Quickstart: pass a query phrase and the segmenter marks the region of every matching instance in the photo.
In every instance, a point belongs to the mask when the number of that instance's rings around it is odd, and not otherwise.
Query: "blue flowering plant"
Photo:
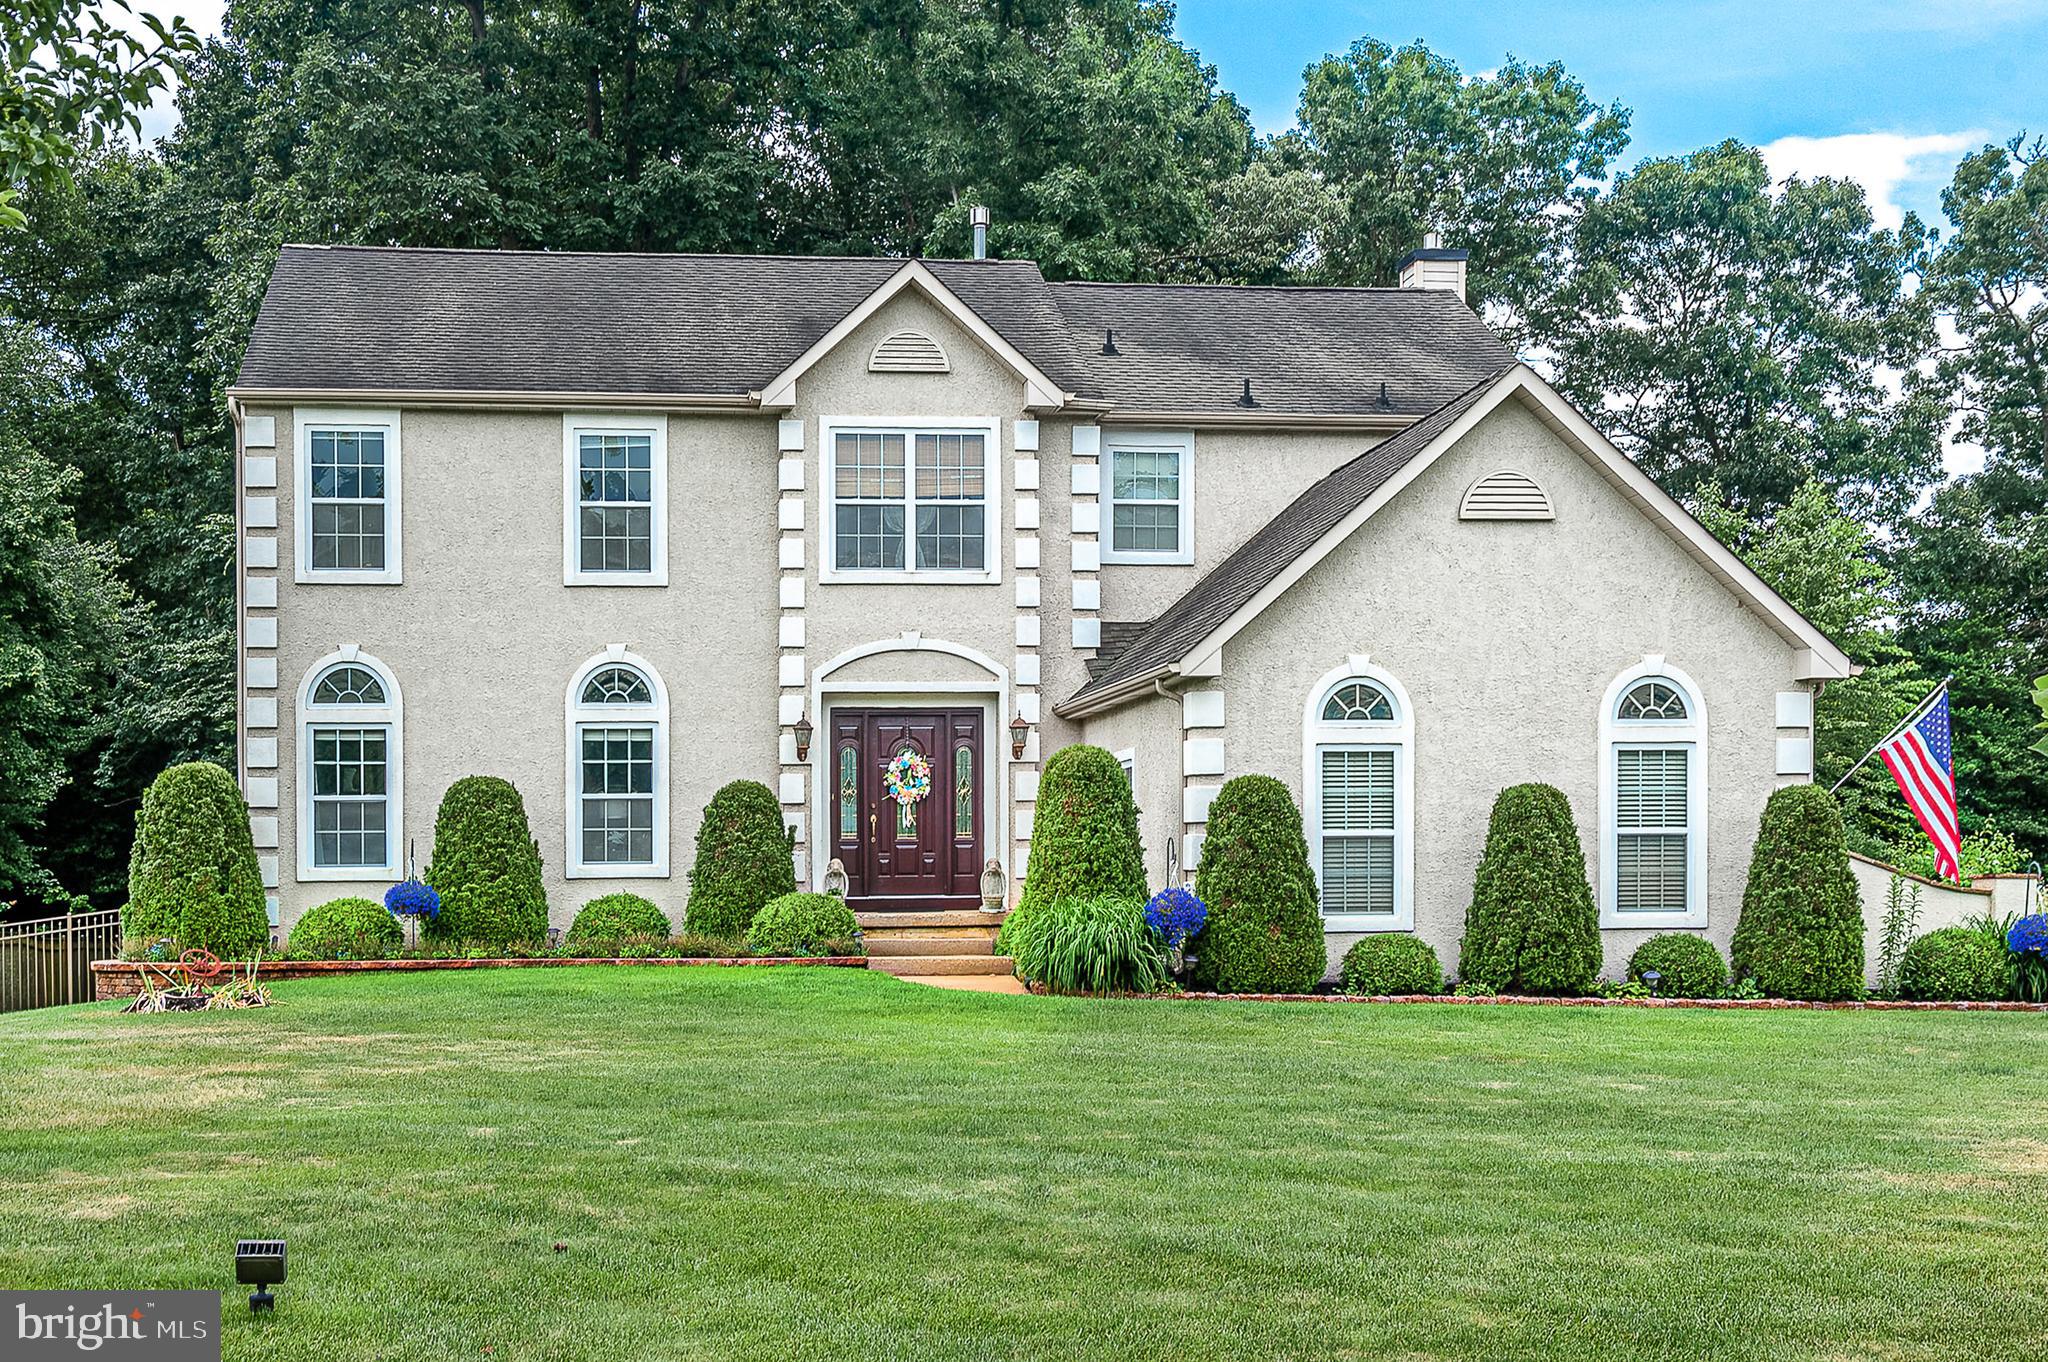
[[[414,876],[391,887],[384,897],[385,906],[392,914],[407,924],[409,935],[416,946],[420,924],[438,917],[441,905],[436,891]]]
[[[2048,914],[2037,913],[2016,919],[2007,931],[2006,944],[2013,963],[2017,996],[2027,1002],[2048,1002]]]
[[[1194,893],[1183,887],[1171,887],[1160,891],[1149,900],[1144,910],[1147,926],[1165,942],[1177,972],[1185,943],[1201,931],[1206,921],[1207,913],[1206,905]]]

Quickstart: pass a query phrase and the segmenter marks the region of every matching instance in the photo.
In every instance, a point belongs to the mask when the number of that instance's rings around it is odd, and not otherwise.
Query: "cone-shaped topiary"
[[[1766,996],[1808,1000],[1841,1000],[1859,995],[1863,987],[1865,929],[1858,890],[1848,862],[1843,821],[1834,797],[1814,785],[1794,785],[1775,791],[1765,804],[1740,915],[1730,947],[1735,979],[1753,978]]]
[[[1128,778],[1113,754],[1099,747],[1079,744],[1063,748],[1048,759],[1041,777],[1034,812],[1027,872],[1019,903],[1020,911],[1056,901],[1107,896],[1143,902],[1147,897],[1143,851],[1138,828],[1138,814]]]
[[[626,892],[616,892],[593,899],[577,912],[566,938],[572,942],[616,942],[631,938],[666,938],[673,931],[670,922],[656,905],[642,896]]]
[[[381,904],[359,896],[335,899],[305,911],[292,926],[286,957],[295,960],[372,960],[389,958],[397,954],[404,944],[403,931],[393,914]]]
[[[266,947],[270,936],[264,890],[252,839],[247,805],[231,774],[213,763],[195,762],[171,766],[154,779],[142,802],[131,854],[128,903],[123,910],[123,934],[148,940],[172,938],[181,949],[207,949],[224,958],[247,958]]]
[[[689,873],[690,894],[684,914],[688,932],[737,939],[744,937],[755,915],[768,901],[796,890],[792,852],[776,796],[763,784],[750,780],[734,780],[717,791],[707,806],[697,834],[694,864]]]
[[[1196,894],[1209,908],[1205,926],[1188,944],[1195,987],[1224,992],[1306,992],[1321,981],[1327,962],[1323,931],[1300,813],[1284,784],[1268,775],[1245,775],[1228,780],[1212,804],[1197,875]]]
[[[424,931],[432,939],[494,946],[545,941],[549,915],[538,845],[532,836],[522,798],[512,783],[498,777],[474,776],[457,780],[444,795],[437,813],[432,856],[424,881],[440,894],[441,913],[426,922]]]
[[[1695,934],[1676,932],[1653,935],[1638,946],[1628,961],[1627,976],[1629,980],[1649,985],[1643,974],[1653,971],[1659,975],[1652,989],[1657,996],[1687,999],[1718,998],[1728,992],[1728,964],[1711,941]]]
[[[1572,996],[1586,992],[1603,963],[1598,917],[1576,828],[1566,796],[1552,786],[1533,783],[1506,788],[1495,800],[1461,944],[1459,973],[1462,984],[1476,984],[1498,993]]]

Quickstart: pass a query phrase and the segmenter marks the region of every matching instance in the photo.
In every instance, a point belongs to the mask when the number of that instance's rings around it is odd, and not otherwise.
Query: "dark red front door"
[[[938,908],[975,905],[982,859],[983,785],[982,712],[975,709],[835,709],[832,714],[831,762],[833,846],[849,877],[849,898],[866,907]],[[931,766],[931,793],[911,805],[900,804],[887,790],[884,773],[905,748],[919,752]]]

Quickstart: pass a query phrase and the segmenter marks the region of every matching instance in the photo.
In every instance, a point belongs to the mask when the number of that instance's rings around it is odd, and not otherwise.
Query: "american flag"
[[[1946,685],[1877,750],[1884,764],[1889,769],[1913,814],[1935,848],[1937,868],[1946,878],[1960,880],[1958,819],[1952,753],[1950,710]]]

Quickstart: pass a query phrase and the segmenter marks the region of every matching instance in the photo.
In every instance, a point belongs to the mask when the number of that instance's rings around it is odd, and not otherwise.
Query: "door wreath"
[[[931,793],[932,777],[930,764],[924,755],[911,748],[905,748],[894,757],[885,770],[884,779],[886,793],[900,805],[907,807],[921,801]]]

